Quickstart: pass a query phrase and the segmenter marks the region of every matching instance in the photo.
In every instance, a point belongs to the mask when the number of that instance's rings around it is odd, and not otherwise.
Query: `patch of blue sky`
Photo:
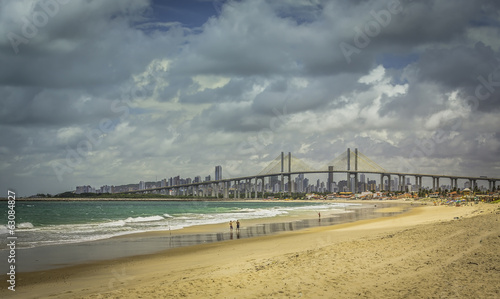
[[[410,64],[415,62],[419,59],[419,55],[415,53],[408,54],[404,55],[388,53],[386,53],[378,56],[376,59],[377,64],[380,64],[384,66],[384,68],[389,69],[389,68],[396,69],[402,69],[409,65]]]
[[[202,26],[211,17],[218,14],[218,10],[217,1],[199,0],[172,0],[166,1],[158,0],[154,0],[152,5],[153,17],[155,22],[164,23],[180,23],[183,27],[196,28]]]
[[[500,25],[499,21],[489,18],[486,17],[483,19],[470,20],[469,24],[475,27],[483,27],[498,26]]]

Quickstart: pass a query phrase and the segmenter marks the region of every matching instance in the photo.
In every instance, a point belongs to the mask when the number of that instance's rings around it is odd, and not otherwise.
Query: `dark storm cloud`
[[[96,98],[80,90],[62,89],[47,89],[35,88],[5,87],[0,89],[0,96],[2,96],[2,103],[0,107],[0,124],[29,126],[38,125],[56,126],[74,124],[79,124],[91,122],[97,122],[104,117],[112,116],[112,111],[110,111],[110,101],[102,98]]]
[[[213,130],[220,130],[228,132],[258,132],[269,127],[270,117],[257,114],[255,114],[251,107],[247,104],[233,103],[232,104],[227,103],[223,104],[217,104],[206,110],[197,118],[192,122],[195,127],[206,125]]]
[[[421,54],[417,65],[419,69],[419,81],[427,81],[438,82],[452,88],[460,88],[475,87],[477,84],[477,77],[483,75],[491,73],[498,64],[499,55],[495,53],[492,49],[479,42],[472,47],[463,46],[459,46],[448,49],[431,49]]]
[[[3,2],[3,9],[16,11],[2,22],[4,26],[0,40],[3,49],[0,53],[0,63],[4,66],[0,70],[0,82],[6,85],[51,87],[61,88],[116,84],[126,79],[133,73],[140,72],[150,61],[151,57],[160,53],[158,46],[168,45],[167,40],[163,39],[154,40],[139,30],[134,30],[129,26],[135,21],[140,21],[147,7],[147,1],[136,2],[132,1],[106,2],[101,4],[72,1],[67,4],[57,6],[57,10],[47,16],[43,23],[38,22],[36,17],[45,12],[40,5],[43,1],[34,2],[36,5],[29,6],[27,1]],[[14,34],[25,41],[17,45],[10,34]],[[161,50],[166,51],[168,47]]]

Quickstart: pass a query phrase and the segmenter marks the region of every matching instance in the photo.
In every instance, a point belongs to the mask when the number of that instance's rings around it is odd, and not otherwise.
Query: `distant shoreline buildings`
[[[328,177],[326,183],[317,178],[315,183],[311,182],[304,174],[298,174],[292,182],[283,183],[284,192],[288,192],[290,187],[292,192],[301,193],[351,192],[358,193],[369,191],[380,191],[380,186],[376,180],[372,180],[364,174],[360,174],[358,182],[355,184],[355,178],[351,178],[350,185],[346,180],[333,181],[333,177]],[[130,184],[115,186],[104,185],[99,188],[95,188],[89,185],[77,186],[75,192],[76,194],[89,193],[120,193],[160,188],[167,188],[161,190],[160,194],[173,195],[167,187],[196,183],[202,183],[201,176],[197,175],[194,179],[177,176],[163,179],[159,181],[150,181],[152,182],[141,181],[137,184]],[[269,177],[268,183],[262,184],[260,180],[253,187],[259,192],[279,193],[281,189],[281,182],[279,175]],[[410,178],[407,178],[403,185],[405,192],[418,192],[418,186],[411,183]],[[391,191],[398,191],[399,182],[397,177],[390,180]],[[219,165],[215,167],[215,180],[222,180],[222,166]],[[229,189],[235,191],[239,188],[242,192],[245,184],[232,184]],[[441,190],[452,190],[451,185],[440,185]],[[387,178],[383,183],[382,190],[387,190],[389,185]],[[205,176],[204,182],[212,181],[212,175]],[[471,187],[469,182],[465,182],[463,189]],[[479,191],[486,191],[487,189],[481,186]],[[429,187],[423,187],[424,190],[429,190]],[[354,190],[357,184],[358,189]],[[349,191],[349,185],[352,187]],[[330,181],[330,186],[327,185]]]

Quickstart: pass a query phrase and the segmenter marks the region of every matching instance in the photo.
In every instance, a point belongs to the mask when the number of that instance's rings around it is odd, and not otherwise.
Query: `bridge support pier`
[[[243,200],[245,197],[246,188],[246,184],[245,180],[243,180],[239,183],[241,183],[241,193],[240,195]]]
[[[252,191],[253,187],[252,180],[250,179],[248,179],[248,198],[251,199],[252,197]]]
[[[433,183],[433,191],[436,192],[439,190],[439,177],[432,177]]]
[[[246,178],[244,181],[244,199],[247,199],[248,197],[248,181]]]
[[[384,177],[386,177],[382,174],[380,174],[380,182],[379,191],[382,192],[385,190]]]
[[[469,179],[469,184],[471,191],[475,192],[473,191],[476,189],[477,185],[477,181],[473,179]]]
[[[252,192],[255,191],[256,191],[256,181],[254,185],[254,183],[252,183],[252,179],[249,179],[249,186],[250,184],[249,193],[249,198],[253,198],[253,196],[254,196]]]
[[[225,199],[229,198],[228,193],[228,188],[227,183],[229,182],[223,182],[223,198]]]
[[[247,179],[246,182],[246,197],[244,198],[248,199],[251,198],[251,188],[252,188],[251,184],[251,180],[249,179]]]
[[[351,173],[349,172],[348,171],[346,175],[347,185],[348,191],[350,192],[352,191],[351,184]]]
[[[291,197],[292,190],[292,186],[293,184],[291,179],[291,175],[289,175],[291,174],[287,175],[288,183],[288,196]]]
[[[261,180],[261,193],[262,191],[261,195],[263,199],[264,196],[265,188],[265,177],[262,177]]]
[[[259,178],[255,177],[255,188],[254,186],[255,192],[255,197],[253,198],[257,199],[258,197],[258,179]]]
[[[358,185],[358,173],[355,173],[354,176],[354,192],[352,193],[358,193],[359,186]],[[356,150],[357,152],[357,149]]]
[[[390,192],[391,190],[391,175],[387,173],[386,174],[382,173],[381,172],[380,183],[380,191],[386,191]],[[387,186],[387,191],[385,188],[384,177],[387,177],[388,181]]]
[[[238,179],[237,181],[235,181],[236,192],[236,196],[239,200],[240,196],[240,182]]]
[[[422,181],[422,177],[420,176],[415,176],[415,184],[417,188],[417,191],[420,191],[421,189]]]
[[[285,174],[281,173],[280,188],[280,195],[284,190],[284,175]]]

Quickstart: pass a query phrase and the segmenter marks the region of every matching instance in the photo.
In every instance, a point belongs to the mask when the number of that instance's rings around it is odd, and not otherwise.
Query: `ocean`
[[[353,206],[357,204],[309,202],[298,202],[290,201],[286,202],[222,201],[98,201],[16,201],[16,224],[17,248],[32,248],[47,245],[53,245],[85,242],[106,239],[116,236],[140,232],[178,230],[190,226],[221,223],[238,220],[285,216],[297,213],[312,211],[318,212],[343,213],[347,206]],[[4,224],[0,224],[0,234],[4,240],[7,234],[7,209],[1,209],[3,213],[2,217]],[[2,242],[0,249],[6,249],[6,244]]]

